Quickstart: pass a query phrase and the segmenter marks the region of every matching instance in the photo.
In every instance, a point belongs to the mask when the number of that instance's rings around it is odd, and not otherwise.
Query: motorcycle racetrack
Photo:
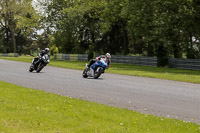
[[[157,116],[161,116],[195,122],[200,124],[200,84],[195,84],[182,82],[140,77],[119,75],[106,73],[102,74],[99,79],[87,78],[82,78],[82,71],[78,70],[66,69],[55,67],[47,66],[39,73],[33,72],[31,73],[28,71],[31,63],[25,63],[21,62],[11,61],[0,59],[0,80],[18,85],[25,87],[41,90],[65,96],[81,99],[88,101],[95,102],[112,106],[117,107],[124,108],[137,111],[146,114],[152,114]]]

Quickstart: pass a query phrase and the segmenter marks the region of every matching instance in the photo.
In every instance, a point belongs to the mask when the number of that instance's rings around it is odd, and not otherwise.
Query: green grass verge
[[[200,125],[194,123],[184,122],[180,120],[158,117],[150,115],[146,115],[129,110],[116,108],[104,105],[80,100],[53,94],[42,91],[26,88],[18,86],[8,83],[0,81],[0,133],[21,133],[38,132],[71,133],[92,133],[96,132],[103,133],[131,133],[135,132],[148,133],[170,133],[174,132],[179,133],[195,133],[200,132]]]
[[[110,68],[107,71],[106,69],[106,73],[110,73],[126,75],[135,76],[147,77],[154,78],[164,79],[168,80],[181,81],[185,82],[196,83],[200,84],[200,71],[184,70],[169,68],[163,68],[144,66],[140,66],[128,64],[120,64],[112,63]],[[52,59],[49,65],[53,66],[66,68],[83,70],[86,62],[65,61],[60,61]],[[34,58],[32,57],[27,57],[23,56],[21,57],[16,58],[14,57],[0,57],[0,58],[5,59],[18,61],[29,62]]]

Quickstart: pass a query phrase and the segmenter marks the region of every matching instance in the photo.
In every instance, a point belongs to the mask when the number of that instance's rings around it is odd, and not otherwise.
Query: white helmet
[[[49,48],[45,48],[45,52],[48,53],[49,53]]]
[[[111,59],[111,55],[108,53],[106,53],[105,56],[109,61]]]

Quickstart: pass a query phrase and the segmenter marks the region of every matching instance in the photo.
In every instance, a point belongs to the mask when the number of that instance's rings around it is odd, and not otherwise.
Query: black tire
[[[29,72],[33,72],[33,68],[32,70],[30,67]]]
[[[38,73],[44,68],[45,64],[42,63],[36,71]]]
[[[34,69],[32,68],[34,67],[32,63],[29,69],[29,72],[33,72]]]
[[[103,68],[100,68],[98,72],[96,70],[94,73],[94,79],[98,79],[100,76],[103,70]]]
[[[86,68],[83,72],[82,76],[84,77],[82,78],[87,78],[88,77],[87,73],[87,69]]]

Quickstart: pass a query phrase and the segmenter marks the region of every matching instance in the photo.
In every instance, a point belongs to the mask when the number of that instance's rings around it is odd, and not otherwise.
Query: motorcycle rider
[[[45,48],[45,49],[39,52],[38,56],[34,58],[34,62],[32,63],[36,64],[39,63],[43,55],[44,57],[45,54],[49,54],[47,55],[50,56],[49,53],[49,48]]]
[[[90,60],[90,64],[87,66],[89,71],[90,66],[96,62],[97,61],[101,59],[101,58],[105,60],[104,61],[108,64],[107,70],[110,66],[111,60],[111,55],[108,53],[107,53],[104,55],[96,57],[96,59],[94,59]]]

